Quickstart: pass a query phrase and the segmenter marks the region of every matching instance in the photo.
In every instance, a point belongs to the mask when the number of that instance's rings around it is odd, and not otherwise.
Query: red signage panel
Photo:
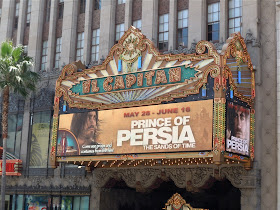
[[[20,171],[21,173],[22,164],[22,160],[16,159],[12,159],[14,160],[7,160],[6,163],[6,175],[9,176],[19,176],[21,175]],[[4,161],[0,160],[0,175],[2,175],[2,162]]]

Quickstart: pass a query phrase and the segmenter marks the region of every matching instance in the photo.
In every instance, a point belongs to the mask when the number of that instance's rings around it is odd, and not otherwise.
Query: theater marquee
[[[233,34],[222,49],[221,53],[216,50],[213,44],[206,41],[199,41],[194,54],[161,54],[154,46],[138,29],[131,27],[113,47],[101,65],[86,67],[79,61],[66,65],[62,70],[56,84],[54,103],[53,132],[52,139],[51,159],[50,163],[54,168],[60,162],[82,165],[89,170],[98,167],[123,167],[153,165],[207,164],[242,163],[247,168],[251,168],[254,155],[254,142],[255,116],[254,109],[255,83],[253,67],[244,40],[240,34]]]
[[[67,156],[76,155],[120,154],[143,153],[169,152],[212,150],[212,130],[213,100],[200,101],[161,105],[157,105],[146,107],[139,107],[123,109],[109,110],[94,112],[74,114],[68,114],[60,115],[59,123],[58,144],[58,155],[63,155]],[[78,134],[72,124],[83,124]],[[98,117],[91,122],[88,115]],[[88,130],[91,125],[93,131],[87,137]],[[74,117],[76,115],[84,115],[80,118]]]

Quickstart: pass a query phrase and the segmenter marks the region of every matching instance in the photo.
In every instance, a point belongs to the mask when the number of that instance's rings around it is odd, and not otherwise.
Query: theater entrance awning
[[[80,61],[69,64],[64,67],[57,81],[55,94],[51,159],[54,167],[60,162],[67,162],[86,166],[89,170],[95,167],[118,167],[207,164],[239,163],[250,169],[254,155],[254,110],[255,82],[252,64],[244,40],[239,33],[233,34],[219,53],[209,41],[199,41],[196,47],[196,54],[161,54],[154,46],[138,29],[131,27],[111,49],[108,56],[101,65],[86,68]]]

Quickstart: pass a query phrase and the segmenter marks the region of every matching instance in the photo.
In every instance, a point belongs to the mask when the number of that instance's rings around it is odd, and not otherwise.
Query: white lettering
[[[124,141],[128,141],[130,138],[130,131],[128,130],[119,130],[117,136],[117,146],[122,146],[122,142]]]

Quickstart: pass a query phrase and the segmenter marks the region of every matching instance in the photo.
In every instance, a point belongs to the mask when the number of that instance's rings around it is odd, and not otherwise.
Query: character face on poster
[[[228,102],[227,123],[227,146],[226,150],[230,152],[236,153],[249,156],[249,152],[250,130],[250,110],[239,105]]]
[[[57,154],[61,156],[78,155],[86,148],[88,148],[88,145],[94,145],[98,144],[96,141],[97,134],[98,130],[98,116],[97,111],[91,111],[93,112],[77,113],[73,114],[71,119],[70,130],[66,129],[59,129],[58,136],[58,149]]]

